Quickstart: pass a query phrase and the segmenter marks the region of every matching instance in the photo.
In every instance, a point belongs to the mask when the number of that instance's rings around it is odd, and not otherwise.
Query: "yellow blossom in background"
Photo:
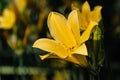
[[[3,15],[0,16],[0,28],[5,29],[11,29],[13,26],[16,20],[16,16],[13,10],[8,8],[5,8],[3,12]]]
[[[25,9],[27,4],[27,0],[14,0],[14,2],[18,10],[21,12]]]
[[[80,16],[79,15],[80,21],[80,28],[83,30],[85,30],[88,26],[91,21],[95,21],[96,23],[100,23],[99,22],[101,19],[101,12],[102,6],[95,6],[93,10],[91,11],[89,3],[86,1],[85,1],[81,8],[81,11],[79,12]]]
[[[71,5],[71,9],[74,10],[76,10],[77,9],[78,11],[81,6],[78,2],[79,1],[73,1]]]
[[[53,79],[54,80],[64,80],[64,78],[61,72],[57,71],[56,71],[54,76]]]
[[[51,39],[43,38],[37,40],[33,45],[33,47],[42,49],[43,50],[50,52],[51,53],[41,56],[40,54],[41,59],[50,58],[60,58],[74,63],[78,64],[82,66],[87,66],[86,56],[88,55],[87,50],[85,43],[89,38],[91,31],[95,25],[96,25],[98,24],[92,21],[90,23],[88,26],[88,28],[83,32],[84,33],[80,35],[80,31],[79,27],[80,23],[78,15],[78,11],[77,10],[73,10],[69,15],[67,20],[63,15],[56,12],[51,12],[48,17],[48,27],[52,36],[54,39],[55,40]]]

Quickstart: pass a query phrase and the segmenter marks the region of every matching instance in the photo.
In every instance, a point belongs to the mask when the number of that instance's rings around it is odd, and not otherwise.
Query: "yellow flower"
[[[95,6],[93,10],[94,11],[91,11],[89,3],[86,1],[82,6],[82,8],[80,14],[80,24],[81,22],[80,27],[83,31],[84,30],[86,29],[90,22],[91,21],[95,21],[96,23],[100,23],[99,22],[101,19],[101,11],[102,7],[100,6]]]
[[[27,0],[14,0],[14,2],[19,11],[21,12],[25,9],[27,4]]]
[[[50,52],[51,53],[41,56],[40,54],[41,59],[50,58],[60,58],[74,63],[78,64],[82,66],[87,66],[86,56],[88,55],[87,49],[85,43],[89,38],[92,28],[96,25],[98,24],[92,21],[90,23],[88,26],[88,28],[84,31],[82,35],[80,35],[79,22],[80,22],[78,16],[78,12],[77,10],[73,10],[69,15],[67,20],[63,15],[56,12],[51,12],[48,17],[48,27],[52,36],[54,39],[55,40],[51,39],[42,38],[37,40],[33,45],[33,47],[42,49],[43,50]]]
[[[16,20],[16,17],[14,11],[10,9],[6,8],[3,12],[3,14],[4,15],[0,16],[0,28],[5,29],[11,29],[13,26]]]
[[[71,5],[71,9],[74,10],[76,10],[77,9],[78,11],[81,6],[78,1],[73,1]]]

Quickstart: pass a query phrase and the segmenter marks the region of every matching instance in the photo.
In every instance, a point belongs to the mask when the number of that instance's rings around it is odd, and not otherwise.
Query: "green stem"
[[[99,53],[100,47],[101,33],[101,29],[97,26],[94,31],[93,38],[93,48],[92,61],[92,65],[94,70],[96,71],[98,62],[98,59],[99,55],[98,57]],[[97,71],[96,75],[92,75],[92,74],[89,75],[90,79],[91,80],[95,80],[97,76],[98,80],[99,80],[99,72]]]
[[[95,76],[91,74],[89,76],[90,80],[95,80]]]

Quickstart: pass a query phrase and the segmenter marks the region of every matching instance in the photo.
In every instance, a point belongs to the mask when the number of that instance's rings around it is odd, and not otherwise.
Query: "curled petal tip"
[[[54,13],[53,11],[48,14],[50,15],[48,16],[55,15],[55,11]]]

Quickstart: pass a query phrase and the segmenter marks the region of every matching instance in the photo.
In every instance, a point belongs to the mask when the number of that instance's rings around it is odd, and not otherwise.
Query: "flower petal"
[[[27,4],[27,0],[14,0],[14,2],[19,11],[21,11],[21,12],[26,8]]]
[[[47,54],[43,55],[40,55],[41,60],[43,60],[47,58],[50,58],[48,57],[52,54]]]
[[[13,26],[15,22],[16,18],[15,13],[11,10],[6,8],[3,13],[3,16],[0,16],[0,27],[4,29],[11,29]]]
[[[91,9],[90,11],[90,6],[88,2],[86,0],[85,2],[82,6],[82,15],[83,13],[87,20],[89,17],[90,13]]]
[[[97,25],[98,25],[96,22],[92,21],[91,20],[87,28],[83,33],[80,39],[80,44],[81,44],[88,40],[92,29]]]
[[[85,67],[89,66],[88,65],[86,57],[82,55],[76,54],[71,55],[78,61],[80,66]]]
[[[60,58],[52,53],[48,53],[50,54],[40,55],[41,60],[43,60],[47,58]]]
[[[67,61],[77,64],[79,64],[79,62],[75,57],[71,55],[72,56],[70,56],[64,59]]]
[[[76,45],[76,42],[73,35],[71,30],[70,29],[67,25],[67,21],[65,17],[62,15],[56,12],[51,12],[48,17],[48,25],[50,32],[54,39],[61,42],[65,45],[70,48]]]
[[[91,20],[98,22],[101,20],[101,11],[102,7],[100,6],[96,6],[92,12],[91,13]]]
[[[80,15],[79,20],[80,18],[80,28],[81,30],[85,30],[87,27],[89,22],[86,18],[86,17],[83,13],[79,13]]]
[[[86,57],[81,55],[76,54],[72,54],[72,55],[66,58],[65,59],[65,60],[79,65],[83,67],[86,67],[88,65]]]
[[[54,40],[47,39],[43,38],[45,39],[40,39],[36,41],[33,45],[33,47],[40,48],[41,49],[55,54],[61,58],[66,58],[64,57],[68,56],[69,53],[68,52],[65,47],[66,46],[64,46],[56,41]]]
[[[82,6],[82,11],[83,13],[90,12],[90,6],[88,2],[89,1],[85,1],[83,5]]]
[[[80,39],[80,29],[79,24],[80,26],[79,21],[80,23],[79,19],[78,15],[79,17],[79,15],[77,10],[73,10],[69,15],[68,18],[68,22],[67,20],[69,27],[70,25],[70,27],[75,38],[77,43],[77,45],[79,45]]]
[[[71,9],[74,10],[79,10],[80,6],[81,6],[78,1],[73,1],[71,5]]]
[[[83,45],[79,45],[81,46],[77,48],[73,53],[74,54],[87,55],[88,55],[87,49],[85,44],[81,44]]]
[[[73,62],[72,63],[84,66],[86,66],[87,63],[85,62],[87,62],[85,56],[77,55],[77,58],[76,55],[73,55],[69,56],[63,59],[69,62]],[[40,58],[43,60],[47,58],[60,58],[58,56],[54,55],[51,53],[44,55],[40,55]]]

